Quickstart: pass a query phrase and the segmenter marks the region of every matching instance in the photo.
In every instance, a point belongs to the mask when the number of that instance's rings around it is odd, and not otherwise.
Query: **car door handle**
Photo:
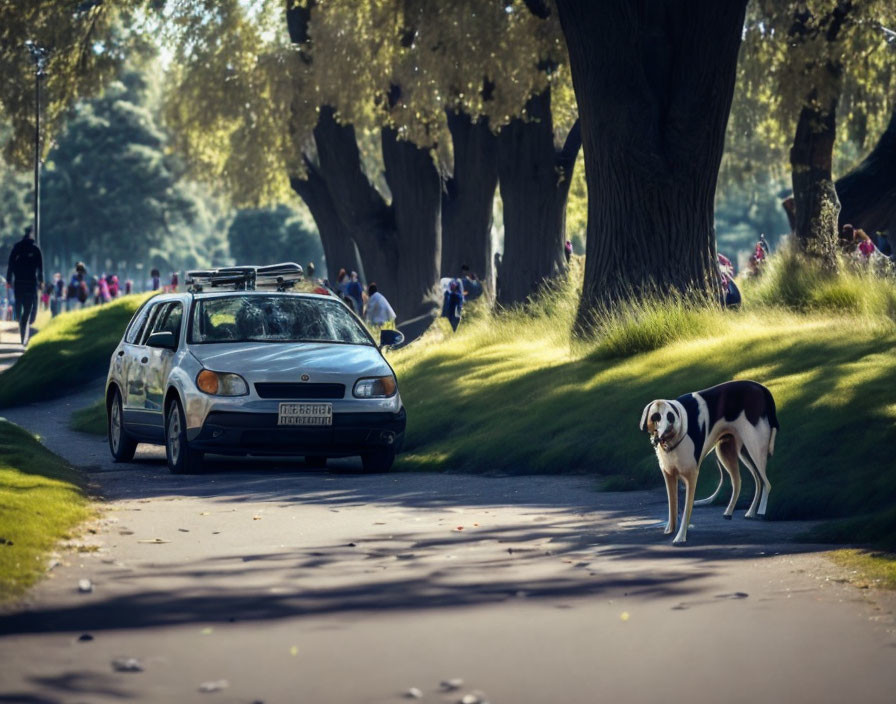
[[[148,362],[148,357],[144,357],[141,359],[141,363],[145,363],[144,364]]]

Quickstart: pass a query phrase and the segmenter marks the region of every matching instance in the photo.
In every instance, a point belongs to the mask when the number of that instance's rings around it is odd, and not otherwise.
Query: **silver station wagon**
[[[403,442],[406,418],[395,375],[379,348],[401,343],[402,333],[383,329],[379,347],[359,319],[337,297],[290,291],[301,276],[301,266],[291,264],[264,267],[239,267],[187,273],[187,293],[163,294],[149,299],[134,315],[112,356],[106,386],[109,446],[115,461],[132,461],[138,442],[165,444],[169,469],[175,473],[200,472],[205,453],[236,455],[302,455],[309,466],[323,467],[330,457],[360,456],[365,472],[388,471]]]

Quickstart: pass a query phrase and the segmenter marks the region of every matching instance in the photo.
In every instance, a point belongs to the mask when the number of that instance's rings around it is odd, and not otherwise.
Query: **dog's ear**
[[[647,432],[647,428],[648,414],[651,407],[655,401],[652,401],[646,405],[643,411],[639,427],[642,432]]]

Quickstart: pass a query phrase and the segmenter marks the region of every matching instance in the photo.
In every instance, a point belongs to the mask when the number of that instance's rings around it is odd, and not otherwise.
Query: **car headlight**
[[[397,390],[397,383],[393,375],[380,377],[366,378],[360,379],[354,384],[353,395],[358,398],[384,398],[394,396]]]
[[[197,376],[196,380],[196,384],[199,389],[205,393],[212,395],[225,396],[238,396],[249,394],[248,386],[245,380],[237,374],[231,373],[220,373],[207,370],[201,370]]]

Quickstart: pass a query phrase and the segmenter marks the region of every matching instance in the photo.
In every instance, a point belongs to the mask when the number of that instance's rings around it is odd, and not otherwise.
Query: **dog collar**
[[[669,447],[663,442],[659,443],[665,452],[671,452],[675,450],[683,441],[686,436],[686,432],[673,446]]]

